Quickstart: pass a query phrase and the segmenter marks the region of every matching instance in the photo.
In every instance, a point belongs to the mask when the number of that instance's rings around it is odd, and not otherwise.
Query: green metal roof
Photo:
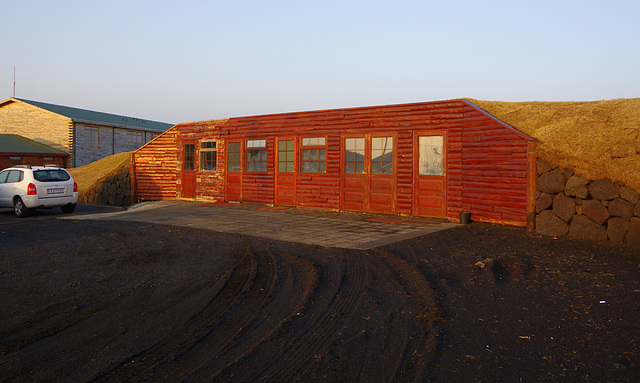
[[[165,123],[118,115],[87,110],[40,102],[16,98],[16,100],[32,105],[69,118],[75,121],[92,122],[113,125],[125,126],[159,131],[163,132],[173,126],[173,124]]]
[[[28,153],[51,154],[66,154],[66,152],[51,147],[26,138],[15,134],[0,134],[0,153]]]

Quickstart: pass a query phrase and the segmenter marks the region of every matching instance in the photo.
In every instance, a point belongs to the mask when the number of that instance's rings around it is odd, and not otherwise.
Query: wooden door
[[[366,136],[353,137],[343,137],[343,147],[342,188],[341,192],[342,196],[342,209],[349,211],[358,211],[363,212],[367,211],[367,170],[365,166],[367,162],[366,155]]]
[[[395,214],[396,210],[395,192],[396,180],[395,173],[394,136],[372,136],[368,134],[359,136],[343,136],[342,206],[343,210],[391,214]]]
[[[195,198],[196,181],[195,170],[195,158],[196,160],[195,151],[195,142],[183,142],[183,160],[182,173],[181,186],[182,184],[181,195],[184,198]]]
[[[396,214],[396,171],[394,143],[395,140],[393,136],[373,136],[367,141],[368,151],[367,160],[371,162],[367,168],[368,184],[367,192],[368,206],[368,212],[387,214]]]
[[[426,132],[424,133],[415,133],[414,138],[414,190],[413,215],[435,217],[445,217],[446,213],[446,136],[444,132]]]
[[[275,187],[276,195],[276,204],[280,205],[295,206],[296,202],[296,184],[297,162],[296,157],[297,149],[295,144],[296,142],[294,138],[277,138],[276,163],[276,183]]]
[[[240,202],[242,201],[242,180],[243,176],[242,143],[241,141],[233,141],[227,142],[226,151],[226,165],[227,167],[225,177],[225,200]]]

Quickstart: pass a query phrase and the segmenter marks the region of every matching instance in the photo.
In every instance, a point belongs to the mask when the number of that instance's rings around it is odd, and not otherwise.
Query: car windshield
[[[66,181],[70,179],[70,175],[66,171],[59,169],[53,169],[51,170],[37,170],[33,172],[34,177],[37,181],[44,182]]]

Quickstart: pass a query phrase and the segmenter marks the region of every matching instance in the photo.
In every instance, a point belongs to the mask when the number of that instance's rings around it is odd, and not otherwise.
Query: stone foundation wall
[[[95,184],[86,192],[79,196],[79,202],[84,203],[117,206],[131,206],[131,199],[130,167],[128,165],[122,167],[111,173]]]
[[[536,199],[536,232],[546,235],[555,236],[568,235],[577,238],[599,241],[611,241],[617,243],[640,247],[640,195],[637,191],[626,186],[614,183],[609,179],[591,180],[575,175],[573,170],[560,168],[538,158],[538,173]]]

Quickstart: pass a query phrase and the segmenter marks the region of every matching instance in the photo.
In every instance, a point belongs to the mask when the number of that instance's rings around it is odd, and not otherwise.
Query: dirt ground
[[[476,223],[367,251],[328,248],[187,228],[118,221],[22,220],[0,226],[0,381],[64,381],[75,382],[130,381],[352,381],[363,382],[422,381],[443,382],[460,381],[566,381],[623,382],[640,381],[640,249],[535,236],[520,229]]]

